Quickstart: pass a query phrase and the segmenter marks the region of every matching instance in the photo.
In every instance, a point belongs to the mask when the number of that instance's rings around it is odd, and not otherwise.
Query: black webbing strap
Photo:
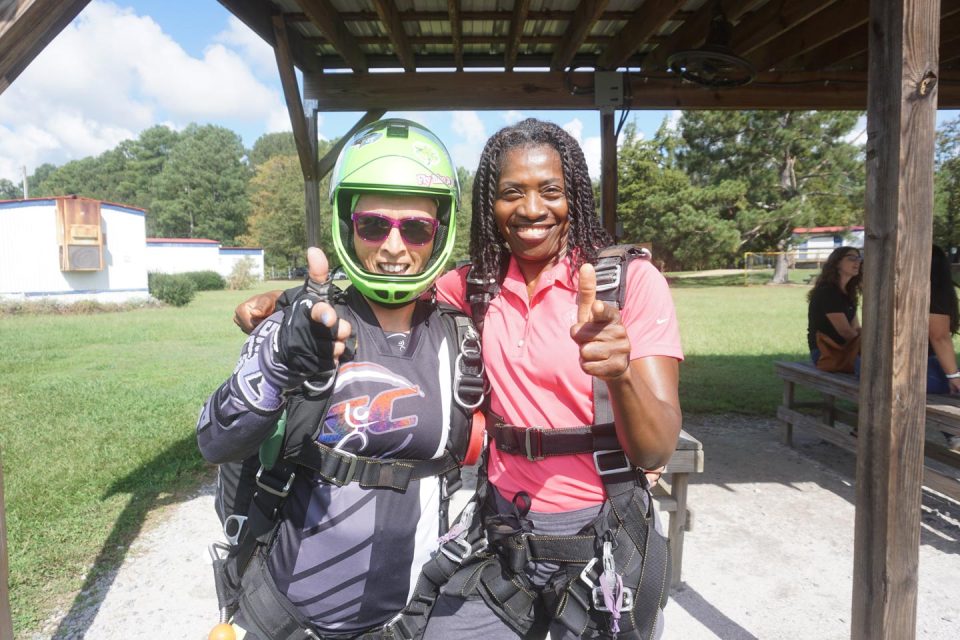
[[[597,299],[612,305],[622,310],[625,303],[627,267],[632,260],[640,258],[649,259],[650,255],[646,250],[635,245],[616,245],[600,250],[595,267],[597,287],[596,292]],[[610,422],[614,419],[606,383],[595,376],[593,380],[594,404],[594,422],[599,423]]]
[[[486,417],[486,431],[499,452],[524,456],[533,461],[552,456],[620,450],[621,446],[616,435],[615,425],[611,422],[593,425],[559,429],[546,429],[535,427],[521,427],[504,423],[503,418],[488,410]]]
[[[500,271],[497,278],[484,277],[474,265],[470,266],[467,272],[466,279],[465,297],[471,309],[472,318],[478,332],[482,335],[485,316],[490,303],[499,293],[500,285],[505,278],[509,267],[509,255],[501,255]]]
[[[302,448],[296,456],[287,460],[314,470],[325,481],[340,487],[355,481],[364,488],[388,488],[405,491],[411,481],[445,474],[459,467],[459,463],[449,451],[445,451],[440,457],[428,460],[384,459],[365,457],[314,442],[312,446]]]

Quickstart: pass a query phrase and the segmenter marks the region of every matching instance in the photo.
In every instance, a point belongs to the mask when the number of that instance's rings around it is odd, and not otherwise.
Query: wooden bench
[[[854,432],[858,424],[856,408],[859,398],[859,384],[854,375],[822,372],[809,363],[787,362],[776,362],[775,367],[777,374],[784,382],[782,403],[776,414],[781,423],[783,442],[792,447],[793,427],[800,427],[814,432],[824,440],[856,453],[857,441]],[[926,403],[926,424],[935,429],[937,439],[925,440],[924,456],[928,461],[924,469],[923,485],[960,502],[960,475],[946,473],[928,464],[931,459],[960,470],[960,454],[949,450],[943,443],[940,431],[960,436],[960,399],[943,395],[928,395]],[[821,393],[822,401],[802,403],[795,399],[796,384]],[[839,406],[837,401],[847,401],[851,407]],[[814,415],[800,409],[815,410]]]
[[[698,440],[683,430],[678,440],[677,448],[659,481],[653,489],[655,503],[659,510],[670,513],[668,529],[668,541],[671,553],[671,587],[677,587],[681,581],[684,533],[692,528],[692,514],[687,504],[687,494],[689,474],[703,472],[704,455],[702,445]]]

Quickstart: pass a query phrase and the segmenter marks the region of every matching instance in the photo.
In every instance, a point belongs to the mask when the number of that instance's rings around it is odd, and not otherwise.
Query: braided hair
[[[591,182],[582,149],[573,137],[554,123],[529,118],[499,131],[488,140],[481,155],[474,181],[470,246],[470,254],[474,265],[486,279],[499,279],[502,268],[508,263],[510,253],[498,229],[494,215],[494,205],[497,199],[499,179],[507,153],[513,149],[545,145],[557,151],[561,160],[565,194],[569,210],[569,223],[565,248],[570,252],[575,270],[587,262],[595,264],[599,250],[612,244],[612,240],[602,226],[596,213]]]

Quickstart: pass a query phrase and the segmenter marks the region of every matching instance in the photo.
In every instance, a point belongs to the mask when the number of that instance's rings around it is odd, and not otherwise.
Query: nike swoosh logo
[[[667,318],[663,318],[661,319],[657,319],[656,322],[657,325],[661,325],[667,322],[668,320]]]

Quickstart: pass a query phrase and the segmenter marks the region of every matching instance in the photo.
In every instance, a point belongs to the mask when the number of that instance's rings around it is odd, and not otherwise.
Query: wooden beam
[[[349,74],[304,74],[304,98],[317,100],[321,111],[401,110],[510,109],[594,109],[593,93],[571,95],[566,80],[585,86],[592,84],[592,72],[575,72],[570,79],[560,72],[448,72],[407,74],[398,73],[357,76]],[[861,72],[775,73],[759,74],[751,85],[729,90],[709,90],[684,82],[674,77],[648,77],[637,74],[630,74],[633,109],[865,109],[867,105],[865,74]],[[940,108],[960,108],[960,73],[942,72],[940,88]]]
[[[419,54],[415,56],[417,69],[451,69],[457,66],[452,52],[448,54]],[[481,68],[486,70],[502,67],[502,57],[497,56],[493,57],[488,53],[463,53],[463,68]],[[552,60],[552,55],[547,53],[519,53],[515,65],[515,70],[522,68],[534,68],[538,70],[548,68]],[[368,69],[378,69],[397,70],[396,56],[391,55],[371,54],[367,56]],[[348,65],[338,56],[330,55],[317,59],[324,70],[349,69]],[[598,55],[579,53],[570,65],[576,68],[596,68]],[[641,58],[638,54],[633,56],[627,64],[634,67],[640,67]]]
[[[366,56],[356,42],[353,36],[339,16],[336,9],[329,0],[296,0],[304,12],[315,26],[331,41],[339,54],[347,63],[354,72],[359,73],[366,72],[368,68]]]
[[[868,26],[864,24],[822,44],[816,48],[806,53],[789,59],[784,66],[793,69],[818,70],[837,65],[842,61],[866,53],[868,38]]]
[[[693,15],[686,19],[680,27],[676,29],[645,58],[643,63],[644,69],[648,70],[665,68],[666,59],[675,52],[697,48],[705,42],[716,8],[716,4],[708,0]],[[739,19],[741,15],[757,4],[757,0],[737,0],[723,3],[723,9],[728,20],[735,22]]]
[[[393,0],[374,0],[374,6],[391,42],[394,52],[405,71],[412,72],[416,70],[413,50],[403,25],[400,19],[398,10]]]
[[[870,54],[866,160],[867,180],[862,350],[863,362],[860,387],[851,639],[858,640],[908,640],[915,637],[920,507],[923,464],[925,388],[916,381],[924,379],[926,366],[933,197],[933,163],[938,85],[939,0],[871,0],[869,12]]]
[[[89,0],[58,1],[54,0],[1,0],[0,5],[0,16],[4,17],[0,25],[0,95],[12,83],[35,58],[88,4]]]
[[[458,70],[463,70],[464,66],[462,36],[462,20],[459,5],[461,0],[448,0],[448,13],[450,25],[455,67]]]
[[[305,224],[306,238],[309,246],[321,247],[323,244],[320,236],[321,222],[321,199],[319,188],[322,176],[319,172],[318,163],[318,116],[316,102],[308,100],[304,102],[307,115],[307,137],[310,142],[311,173],[312,177],[304,180],[305,196]]]
[[[276,45],[272,19],[272,4],[259,0],[218,0],[222,5],[245,24],[268,44],[272,47]],[[289,47],[294,64],[303,71],[319,71],[323,68],[319,63],[313,46],[296,30],[288,30],[288,37]]]
[[[375,109],[366,112],[356,124],[343,136],[337,141],[319,162],[317,171],[318,181],[323,179],[333,168],[340,153],[347,141],[363,127],[380,119],[387,112],[384,110],[379,110]]]
[[[274,49],[279,74],[303,175],[305,181],[314,180],[315,159],[315,142],[311,142],[308,136],[308,128],[301,99],[295,71],[290,52],[286,22],[281,14],[274,14],[273,19],[275,43]]]
[[[611,238],[618,239],[617,209],[618,197],[617,142],[615,127],[615,112],[611,109],[600,111],[601,135],[601,223]]]
[[[408,10],[399,12],[400,19],[405,22],[444,22],[448,20],[449,14],[439,10]],[[466,21],[497,21],[510,22],[512,11],[481,10],[469,10],[460,12],[461,18]],[[527,16],[532,20],[547,20],[568,21],[572,19],[575,11],[546,9],[530,11]],[[378,20],[377,14],[372,11],[342,11],[339,16],[346,22],[372,22]],[[600,19],[605,21],[626,20],[633,16],[634,12],[627,10],[608,10],[601,14]],[[288,20],[301,22],[310,20],[304,13],[286,13]],[[680,12],[677,16],[681,19],[685,18],[689,12]]]
[[[462,44],[509,46],[510,39],[509,35],[474,35],[464,36],[460,35]],[[411,45],[442,45],[451,43],[451,37],[443,35],[408,35],[408,40]],[[529,44],[545,44],[555,46],[560,44],[563,39],[562,35],[533,35],[523,34],[522,41]],[[391,42],[389,37],[385,35],[355,36],[356,42],[361,45],[389,45]],[[585,39],[585,43],[607,46],[614,40],[614,36],[604,35],[589,36]],[[304,39],[312,44],[319,45],[331,45],[325,36],[311,36]],[[664,38],[655,36],[648,40],[648,44],[659,44]]]
[[[554,71],[561,71],[567,68],[577,53],[584,40],[589,34],[593,26],[599,18],[608,3],[608,0],[582,0],[577,6],[564,34],[562,45],[556,48],[549,67]]]
[[[960,38],[955,38],[947,42],[941,42],[939,57],[939,64],[942,66],[957,60],[960,56]]]
[[[807,52],[832,39],[846,33],[867,22],[869,0],[844,0],[818,13],[784,33],[780,34],[776,39],[750,52],[746,57],[756,69],[761,71],[773,68],[780,62],[790,57]]]
[[[854,57],[858,58],[867,52],[868,36],[868,26],[864,24],[855,29],[841,35],[805,54],[792,58],[788,62],[789,68],[811,71],[834,67],[840,62]],[[960,6],[951,10],[945,10],[941,12],[940,34],[941,52],[939,57],[941,65],[951,59],[944,56],[944,49],[947,43],[952,43],[960,32]],[[865,68],[865,66],[854,63],[849,68]]]
[[[663,26],[685,2],[684,0],[647,0],[619,32],[615,38],[602,53],[598,61],[599,67],[603,69],[616,69],[622,66],[633,53],[652,36],[658,32]]]
[[[519,0],[513,4],[515,5],[511,19],[509,37],[508,35],[504,56],[504,66],[507,71],[512,71],[515,63],[520,43],[523,33],[529,7],[529,0]]]
[[[794,0],[771,0],[770,2],[754,12],[745,16],[736,26],[731,41],[731,48],[741,56],[764,44],[830,6],[839,0],[813,0],[809,2],[798,2]]]

